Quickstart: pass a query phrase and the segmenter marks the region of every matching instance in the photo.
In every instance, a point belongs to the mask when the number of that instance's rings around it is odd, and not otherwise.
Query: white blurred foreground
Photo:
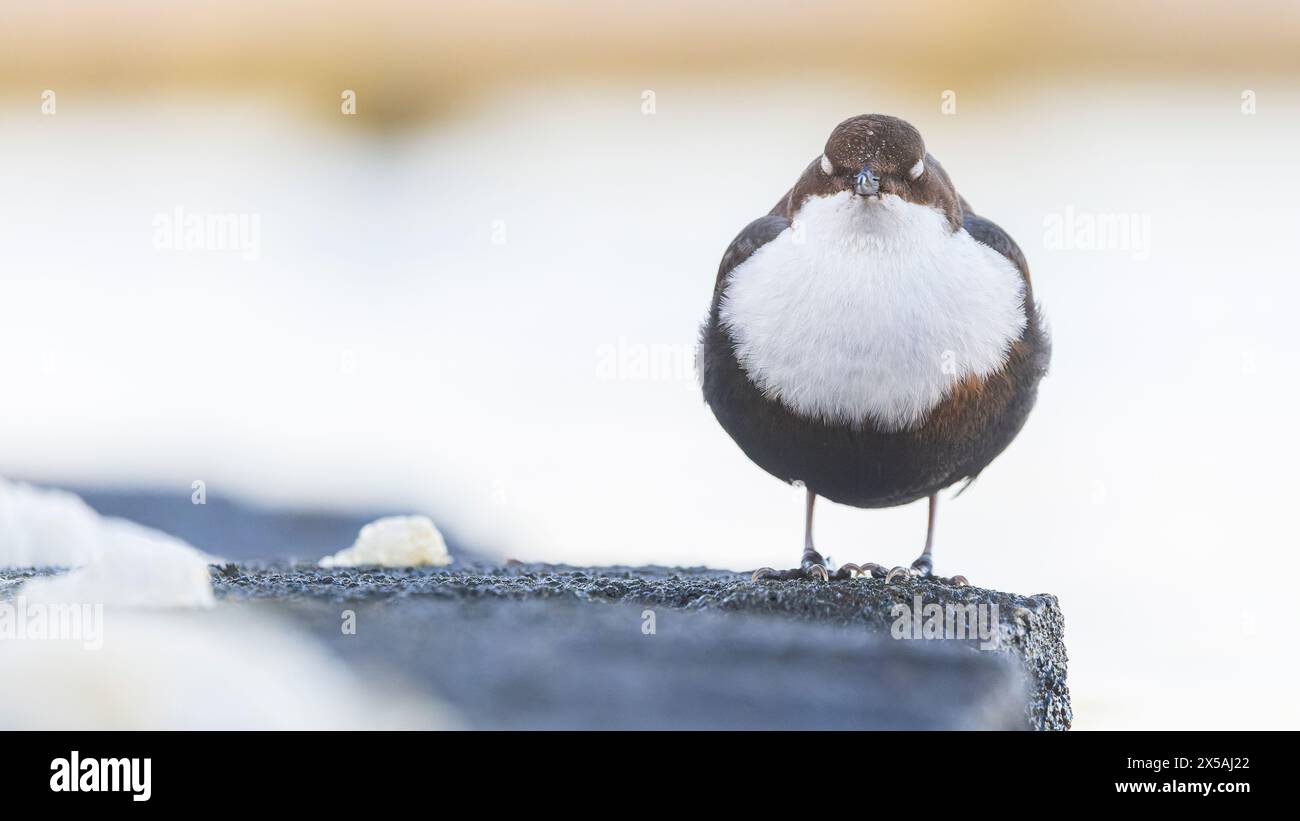
[[[399,685],[365,682],[299,629],[254,606],[214,605],[207,557],[186,544],[158,532],[97,515],[71,494],[42,490],[0,479],[0,567],[76,567],[67,574],[28,581],[16,590],[0,587],[0,670],[0,729],[408,729],[448,727],[453,722],[443,709]]]

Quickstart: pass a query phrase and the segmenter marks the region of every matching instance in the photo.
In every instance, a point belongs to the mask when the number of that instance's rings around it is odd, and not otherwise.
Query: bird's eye
[[[918,160],[916,164],[909,169],[909,177],[913,180],[918,180],[925,171],[924,160],[923,158]]]
[[[827,156],[823,154],[820,161],[820,166],[823,173],[828,176],[832,175],[834,170],[832,163]]]

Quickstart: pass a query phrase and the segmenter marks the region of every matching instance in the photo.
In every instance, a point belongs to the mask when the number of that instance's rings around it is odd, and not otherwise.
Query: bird
[[[770,212],[748,224],[731,242],[722,258],[695,357],[704,399],[720,425],[749,459],[773,476],[805,489],[804,545],[799,566],[791,570],[757,569],[752,579],[818,579],[823,582],[868,575],[888,582],[921,576],[960,586],[969,583],[964,576],[941,577],[932,572],[938,492],[962,482],[958,495],[1009,445],[1025,424],[1050,361],[1051,345],[1033,294],[1026,256],[1005,230],[974,211],[911,123],[887,114],[867,114],[849,118],[832,129],[824,147]],[[832,571],[813,541],[813,509],[818,498],[867,510],[928,500],[927,532],[922,553],[908,566],[850,562]]]

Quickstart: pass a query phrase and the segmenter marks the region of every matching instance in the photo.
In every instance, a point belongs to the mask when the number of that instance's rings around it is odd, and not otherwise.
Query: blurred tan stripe
[[[409,116],[412,98],[425,98],[429,109],[497,83],[539,79],[559,74],[663,76],[666,72],[737,70],[758,67],[779,71],[818,68],[891,75],[901,82],[960,80],[1096,70],[1147,73],[1282,72],[1300,69],[1300,2],[1269,0],[1244,7],[1221,3],[1131,2],[1112,0],[1084,3],[1014,2],[918,2],[879,4],[840,0],[727,2],[572,0],[548,3],[489,0],[450,2],[303,0],[269,3],[246,0],[201,0],[187,3],[129,0],[122,2],[44,3],[5,8],[0,29],[0,92],[62,84],[110,86],[132,94],[179,88],[274,92],[296,87],[327,89],[367,86],[370,102],[399,104]]]

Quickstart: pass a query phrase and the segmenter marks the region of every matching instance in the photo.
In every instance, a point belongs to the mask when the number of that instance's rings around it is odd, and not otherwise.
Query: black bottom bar
[[[89,733],[6,733],[0,752],[4,805],[15,807],[25,798],[49,806],[113,804],[123,808],[213,809],[222,805],[228,810],[378,808],[432,791],[458,794],[467,799],[486,791],[492,803],[530,801],[546,796],[594,811],[593,794],[653,795],[656,803],[708,793],[723,797],[733,808],[775,790],[814,798],[824,790],[880,801],[892,794],[976,805],[1033,807],[1041,799],[1064,805],[1199,800],[1204,807],[1229,808],[1258,796],[1280,797],[1288,792],[1282,774],[1290,770],[1291,733],[883,733],[596,733]]]

